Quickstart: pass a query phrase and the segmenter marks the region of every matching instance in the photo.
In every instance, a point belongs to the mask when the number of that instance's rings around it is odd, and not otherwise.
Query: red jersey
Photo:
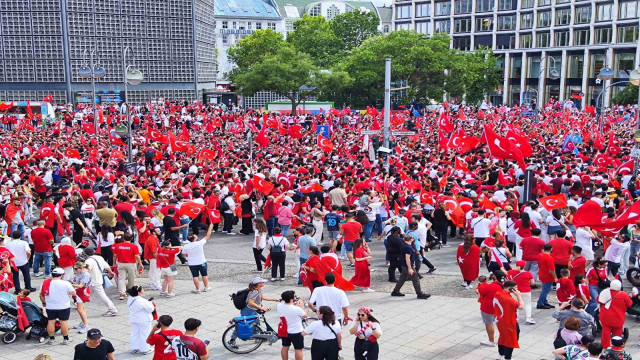
[[[136,263],[135,255],[139,255],[139,250],[137,245],[127,242],[117,243],[111,246],[112,251],[117,257],[117,263]]]
[[[175,337],[183,335],[182,331],[173,329],[157,332],[151,336],[147,339],[147,343],[154,346],[154,353],[153,360],[176,360],[176,355],[171,345],[171,342]],[[163,335],[159,334],[162,333]]]
[[[551,273],[555,273],[555,265],[554,260],[551,254],[546,253],[542,253],[537,256],[537,258],[539,269],[539,278],[541,282],[545,282],[550,283],[555,281],[554,277]]]
[[[602,279],[603,280],[607,279],[608,273],[608,268],[597,269],[592,267],[587,271],[586,276],[588,280],[588,284],[594,286],[598,286],[598,278]]]
[[[586,299],[587,302],[591,300],[591,297],[589,287],[587,284],[579,284],[576,290],[578,296],[582,298]]]
[[[570,274],[569,278],[570,280],[575,282],[575,277],[580,274],[583,275],[586,273],[586,260],[583,256],[579,256],[572,260],[570,266],[569,271],[570,269]]]
[[[480,296],[479,300],[480,304],[480,310],[485,313],[490,314],[494,314],[493,302],[496,293],[503,289],[498,281],[495,281],[491,283],[483,283],[478,285],[477,290]]]
[[[520,292],[525,293],[531,293],[530,281],[533,279],[533,275],[529,271],[509,270],[507,273],[508,277],[517,284],[517,288]]]
[[[542,252],[543,248],[546,243],[545,241],[537,237],[533,237],[529,236],[522,239],[520,243],[520,247],[522,250],[522,260],[527,261],[533,262],[537,261],[537,256]]]
[[[159,248],[158,250],[157,261],[157,265],[160,269],[169,267],[175,263],[175,255],[181,250],[177,249],[169,249]]]
[[[144,259],[147,260],[156,259],[157,254],[159,247],[159,242],[158,238],[154,235],[149,235],[149,236],[144,244]],[[157,253],[154,257],[153,253]]]
[[[562,238],[556,238],[549,242],[553,247],[551,254],[554,260],[554,264],[564,265],[568,265],[571,255],[571,251],[573,246],[573,242],[569,240]]]
[[[31,231],[31,236],[34,246],[34,252],[38,253],[39,252],[52,252],[53,250],[52,245],[51,247],[50,241],[54,239],[53,235],[49,229],[45,228],[36,228]]]
[[[344,235],[344,241],[354,241],[361,237],[360,236],[360,235],[363,228],[361,224],[359,222],[355,221],[350,221],[343,224],[342,227]]]
[[[576,289],[573,281],[568,278],[561,278],[557,280],[556,294],[559,302],[561,303],[572,300],[576,295]]]
[[[145,231],[143,232],[140,231],[144,226],[145,225],[143,221],[136,221],[136,226],[138,230],[139,238],[139,242],[142,246],[143,245],[145,244],[150,235],[150,231],[153,227],[153,224],[149,223],[146,227]]]

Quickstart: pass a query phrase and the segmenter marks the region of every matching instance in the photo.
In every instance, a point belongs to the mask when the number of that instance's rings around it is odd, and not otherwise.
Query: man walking
[[[117,310],[112,301],[109,299],[104,290],[104,286],[103,271],[106,270],[109,276],[113,278],[114,274],[107,262],[100,256],[95,254],[95,250],[92,248],[85,248],[83,251],[87,258],[85,262],[91,275],[90,289],[92,295],[98,297],[109,310],[102,316],[117,316]]]
[[[68,322],[70,315],[70,301],[69,296],[75,296],[76,292],[70,282],[61,279],[65,271],[61,268],[55,268],[52,272],[52,279],[45,280],[42,284],[39,297],[44,307],[45,305],[48,320],[47,327],[47,332],[49,336],[48,344],[51,345],[55,344],[55,326],[56,320],[60,321],[60,329],[63,336],[63,340],[62,344],[65,345],[69,343],[69,336]]]
[[[12,240],[6,247],[14,256],[15,268],[12,268],[13,281],[15,289],[15,294],[17,294],[21,291],[20,280],[20,272],[22,272],[24,280],[25,288],[32,292],[37,289],[31,287],[30,266],[28,261],[31,254],[31,250],[27,242],[23,240],[21,240],[22,234],[18,229],[11,234]],[[0,238],[0,247],[4,239]]]
[[[176,214],[175,208],[169,208],[167,211],[167,216],[164,217],[163,222],[163,227],[165,231],[165,240],[169,241],[173,247],[179,247],[182,245],[179,236],[179,231],[190,226],[187,224],[178,225],[174,218]],[[182,264],[186,264],[187,262],[186,258],[180,253],[178,256]]]
[[[153,290],[161,290],[161,272],[157,264],[157,259],[159,244],[160,228],[151,228],[149,235],[146,240],[144,245],[143,258],[149,262],[149,269],[148,273],[149,281],[149,287]],[[147,217],[145,217],[146,222]]]
[[[51,266],[51,262],[53,255],[53,251],[54,237],[50,230],[44,227],[45,224],[43,220],[37,220],[35,228],[31,231],[31,236],[34,246],[34,253],[33,268],[34,276],[37,277],[42,276],[39,270],[41,263],[44,262],[44,266],[45,268],[44,273],[47,278],[50,278]]]
[[[117,263],[118,277],[118,281],[119,299],[123,301],[126,297],[126,290],[134,286],[136,278],[136,262],[138,271],[142,272],[143,267],[139,252],[138,246],[132,243],[133,235],[129,233],[123,235],[125,241],[112,245],[112,250],[114,254],[114,263]],[[127,282],[125,286],[125,281]]]
[[[341,226],[340,231],[340,235],[343,236],[343,244],[346,250],[348,259],[351,267],[354,267],[355,261],[353,255],[353,245],[356,240],[361,237],[361,235],[363,232],[363,226],[359,222],[355,221],[353,213],[346,213],[346,222]]]
[[[312,235],[314,229],[308,226],[304,228],[304,235],[299,237],[298,240],[297,249],[299,250],[300,258],[299,256],[300,265],[301,270],[305,262],[309,259],[310,255],[308,250],[310,246],[315,246],[316,242]],[[298,285],[302,284],[301,278],[298,273]]]
[[[550,309],[555,308],[547,302],[547,297],[552,288],[552,284],[557,281],[554,259],[551,255],[553,246],[550,244],[545,244],[543,248],[543,252],[537,256],[539,271],[539,277],[542,284],[541,292],[538,299],[536,309]]]
[[[345,326],[348,324],[349,317],[348,312],[348,306],[350,305],[346,294],[343,290],[335,287],[335,275],[332,273],[326,273],[325,278],[326,286],[323,286],[315,288],[311,295],[309,302],[309,308],[315,312],[322,306],[329,306],[333,311],[338,322]]]

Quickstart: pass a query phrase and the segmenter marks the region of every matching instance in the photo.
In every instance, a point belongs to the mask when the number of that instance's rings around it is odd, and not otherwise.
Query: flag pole
[[[384,128],[383,132],[384,146],[385,148],[389,149],[390,137],[390,102],[391,80],[391,58],[385,58],[385,82],[384,105]],[[387,170],[389,169],[389,161],[390,153],[387,152],[384,165]]]

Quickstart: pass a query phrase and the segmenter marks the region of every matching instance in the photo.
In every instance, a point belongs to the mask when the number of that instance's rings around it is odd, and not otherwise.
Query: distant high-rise
[[[106,76],[97,82],[97,91],[112,95],[123,90],[123,50],[128,46],[132,50],[127,56],[127,65],[133,65],[143,73],[145,78],[142,84],[130,87],[128,94],[130,103],[143,103],[156,98],[202,99],[203,89],[215,89],[216,64],[214,19],[214,0],[1,0],[0,5],[0,100],[39,100],[51,94],[56,102],[90,101],[90,80],[78,77],[78,69],[89,62],[89,51],[96,49],[95,61],[106,69]]]

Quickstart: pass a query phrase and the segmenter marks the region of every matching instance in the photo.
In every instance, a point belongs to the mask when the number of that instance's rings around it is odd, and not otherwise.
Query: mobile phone
[[[147,300],[149,301],[153,301],[154,299],[154,297],[151,297]]]
[[[205,340],[203,341],[205,345],[209,345],[210,343],[210,341],[209,340]]]

